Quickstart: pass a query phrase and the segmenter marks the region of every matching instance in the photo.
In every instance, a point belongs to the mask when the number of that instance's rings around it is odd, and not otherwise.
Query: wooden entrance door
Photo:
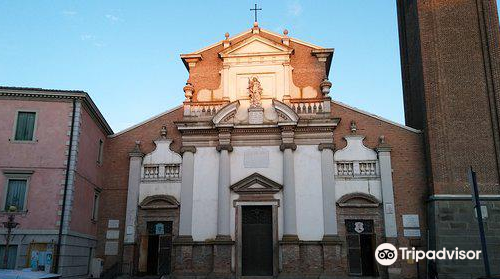
[[[373,229],[373,220],[346,220],[347,241],[348,247],[348,251],[349,275],[376,276],[376,272],[374,255],[375,249],[375,237]]]
[[[272,215],[272,206],[242,206],[242,276],[266,276],[273,275],[273,238]]]
[[[172,240],[172,222],[170,221],[165,222],[161,221],[156,222],[148,222],[147,225],[148,232],[147,241],[147,274],[154,275],[167,275],[171,273],[171,262]]]

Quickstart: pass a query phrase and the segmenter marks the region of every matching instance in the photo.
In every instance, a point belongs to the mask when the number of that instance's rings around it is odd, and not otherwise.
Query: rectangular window
[[[10,207],[13,206],[16,208],[16,211],[25,211],[25,202],[27,186],[27,179],[8,179],[7,190],[4,210],[9,212]]]
[[[5,251],[6,246],[4,245],[0,245],[0,256],[2,260],[0,265],[2,268],[11,269],[15,269],[16,267],[17,247],[17,245],[9,245],[7,258],[7,265],[5,268],[4,263]]]
[[[102,140],[99,140],[99,144],[98,155],[97,162],[98,164],[102,164],[103,158],[103,149],[104,145]]]
[[[34,139],[34,133],[36,116],[36,112],[24,112],[20,111],[19,113],[18,111],[16,126],[15,135],[14,139],[17,141],[33,141]]]
[[[94,195],[93,205],[92,214],[92,220],[95,221],[97,220],[98,216],[99,198],[99,192],[95,192]]]

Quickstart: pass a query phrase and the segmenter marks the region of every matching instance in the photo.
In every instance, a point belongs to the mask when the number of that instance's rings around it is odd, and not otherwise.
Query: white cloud
[[[95,42],[92,44],[96,47],[104,47],[107,45],[105,43],[99,42]]]
[[[113,22],[115,22],[122,21],[120,20],[122,19],[117,16],[110,14],[106,14],[105,17],[109,20]]]
[[[62,10],[62,14],[66,16],[73,16],[77,14],[77,12],[75,11],[68,10],[64,10],[63,12]]]
[[[89,34],[82,34],[80,37],[82,41],[91,40],[95,39],[94,38],[94,36]]]
[[[86,41],[90,44],[95,47],[105,47],[106,45],[106,43],[102,42],[97,40],[95,36],[90,34],[83,34],[79,36],[82,41]]]
[[[302,12],[302,5],[297,1],[290,3],[287,8],[289,16],[290,15],[295,16],[299,16]]]

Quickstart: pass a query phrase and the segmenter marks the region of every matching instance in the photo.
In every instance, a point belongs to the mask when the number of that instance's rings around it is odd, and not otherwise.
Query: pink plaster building
[[[0,87],[0,218],[5,222],[9,208],[15,207],[15,220],[20,224],[13,232],[13,236],[8,249],[8,268],[30,267],[40,269],[50,268],[69,277],[83,277],[89,273],[90,261],[95,252],[99,203],[99,196],[102,189],[103,163],[103,152],[107,136],[113,132],[87,93],[82,91],[71,91],[8,87]],[[5,249],[5,237],[0,239],[0,253],[3,257]],[[1,228],[0,232],[4,235],[5,229]]]

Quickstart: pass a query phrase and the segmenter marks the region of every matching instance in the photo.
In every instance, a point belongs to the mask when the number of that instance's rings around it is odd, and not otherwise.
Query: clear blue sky
[[[233,35],[251,27],[254,15],[249,10],[256,1],[234,0],[226,1],[0,1],[0,85],[84,90],[88,92],[114,130],[119,131],[175,106],[184,100],[182,88],[187,78],[187,73],[179,57],[179,53],[189,53],[223,39],[226,31]],[[332,98],[400,123],[404,124],[396,7],[395,0],[374,0],[280,1],[262,0],[257,3],[264,9],[259,16],[259,23],[262,28],[281,33],[284,28],[288,28],[290,36],[322,46],[336,48],[329,79],[333,82]]]

